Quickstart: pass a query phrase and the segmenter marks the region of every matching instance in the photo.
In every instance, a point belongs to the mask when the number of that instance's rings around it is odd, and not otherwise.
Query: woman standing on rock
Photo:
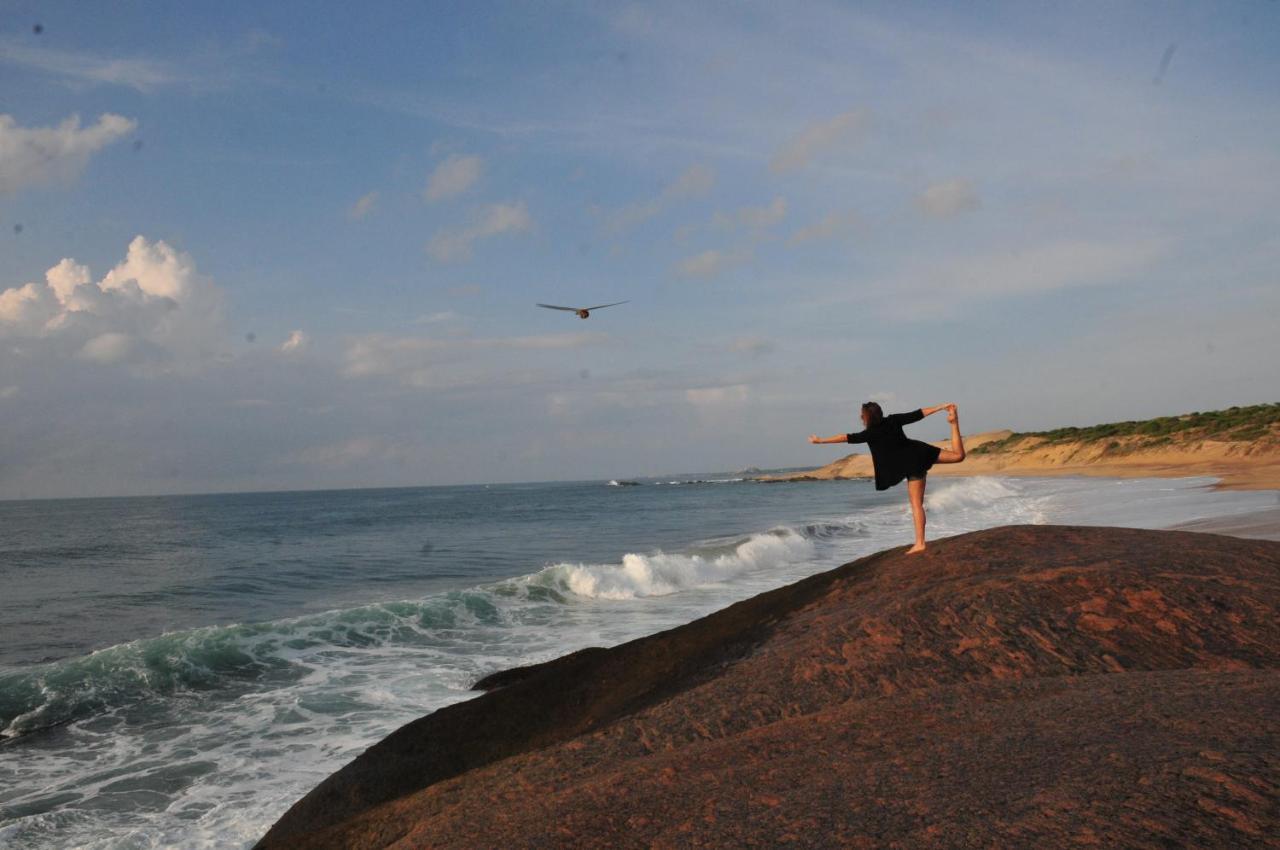
[[[957,463],[965,460],[965,452],[958,424],[957,406],[952,404],[921,408],[911,412],[885,415],[877,402],[866,402],[861,407],[863,431],[823,438],[812,435],[808,438],[811,444],[846,443],[865,443],[869,446],[874,468],[876,490],[885,490],[906,478],[915,529],[915,543],[906,553],[910,554],[925,551],[925,511],[923,503],[928,469],[935,463]],[[947,450],[906,436],[902,427],[944,409],[951,427],[951,449]]]

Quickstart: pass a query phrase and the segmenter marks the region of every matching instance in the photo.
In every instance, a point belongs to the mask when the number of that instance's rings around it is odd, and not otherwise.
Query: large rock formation
[[[509,671],[482,684],[495,690],[407,724],[328,779],[287,812],[258,846],[265,848],[726,847],[1184,847],[1276,847],[1280,822],[1280,544],[1188,532],[1018,525],[938,540],[920,557],[886,551],[731,606],[692,623],[609,649],[586,650],[537,667]]]

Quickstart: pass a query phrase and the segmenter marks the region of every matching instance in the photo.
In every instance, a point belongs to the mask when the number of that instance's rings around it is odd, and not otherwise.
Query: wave
[[[744,573],[806,559],[813,554],[813,540],[789,527],[761,534],[756,534],[724,546],[722,551],[679,553],[656,552],[648,554],[627,553],[618,564],[581,564],[563,563],[550,566],[527,579],[530,585],[551,588],[585,598],[616,600],[667,595],[689,589],[723,582]]]
[[[16,737],[128,706],[150,698],[219,693],[234,696],[250,690],[287,686],[301,679],[336,653],[376,649],[380,647],[425,648],[440,646],[475,628],[518,626],[531,606],[560,605],[579,600],[620,600],[660,596],[733,580],[737,576],[812,559],[817,543],[867,534],[859,520],[813,522],[701,543],[683,552],[627,553],[615,564],[558,563],[525,576],[412,601],[386,602],[261,623],[202,627],[119,644],[79,657],[0,672],[0,739]]]
[[[1044,513],[1037,507],[1036,500],[1027,498],[1019,486],[1010,481],[982,476],[949,481],[925,495],[926,508],[942,515],[949,513],[981,512],[992,515],[996,521],[1042,523],[1046,521]]]
[[[392,602],[332,611],[316,615],[262,623],[204,627],[116,645],[80,657],[16,670],[0,671],[0,738],[9,738],[67,723],[150,698],[215,691],[239,692],[257,687],[286,685],[304,677],[312,668],[309,662],[326,652],[374,648],[385,645],[426,646],[439,640],[440,631],[478,625],[501,625],[506,621],[497,598],[479,589],[453,592],[420,602]]]

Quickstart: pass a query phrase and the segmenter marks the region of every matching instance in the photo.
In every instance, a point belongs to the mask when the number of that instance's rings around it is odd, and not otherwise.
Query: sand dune
[[[1048,443],[1036,437],[1027,437],[1008,447],[986,453],[972,451],[984,444],[1002,440],[1012,433],[1006,430],[981,433],[964,438],[968,456],[961,464],[938,464],[930,472],[930,476],[1007,475],[1087,475],[1113,477],[1169,477],[1212,476],[1220,478],[1219,487],[1234,489],[1280,489],[1280,441],[1238,441],[1203,439],[1170,442],[1159,446],[1144,446],[1131,437],[1105,441]],[[762,476],[760,480],[823,480],[873,477],[870,456],[864,450],[810,471],[774,476]],[[933,444],[949,448],[949,441],[940,441]]]

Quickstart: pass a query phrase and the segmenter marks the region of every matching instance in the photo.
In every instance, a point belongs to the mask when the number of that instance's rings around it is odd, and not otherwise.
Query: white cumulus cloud
[[[0,291],[0,338],[22,338],[46,341],[81,358],[101,362],[117,362],[148,354],[170,358],[198,358],[214,352],[222,336],[222,293],[211,281],[197,272],[193,259],[161,241],[152,242],[139,235],[130,243],[125,259],[95,283],[88,268],[67,257],[46,272],[44,281],[28,283]]]
[[[436,201],[457,196],[467,191],[480,178],[483,168],[483,161],[479,156],[452,154],[439,163],[429,176],[423,197],[428,201]]]
[[[110,143],[133,131],[137,126],[133,120],[114,114],[103,114],[93,126],[82,127],[78,116],[72,115],[53,127],[21,127],[11,115],[0,114],[0,196],[14,193],[26,187],[50,182],[70,180],[81,172],[92,155]]]
[[[475,242],[506,233],[517,233],[532,230],[533,220],[523,202],[505,202],[490,205],[482,209],[470,224],[458,229],[440,231],[433,235],[426,245],[427,253],[434,259],[443,263],[471,258]]]

